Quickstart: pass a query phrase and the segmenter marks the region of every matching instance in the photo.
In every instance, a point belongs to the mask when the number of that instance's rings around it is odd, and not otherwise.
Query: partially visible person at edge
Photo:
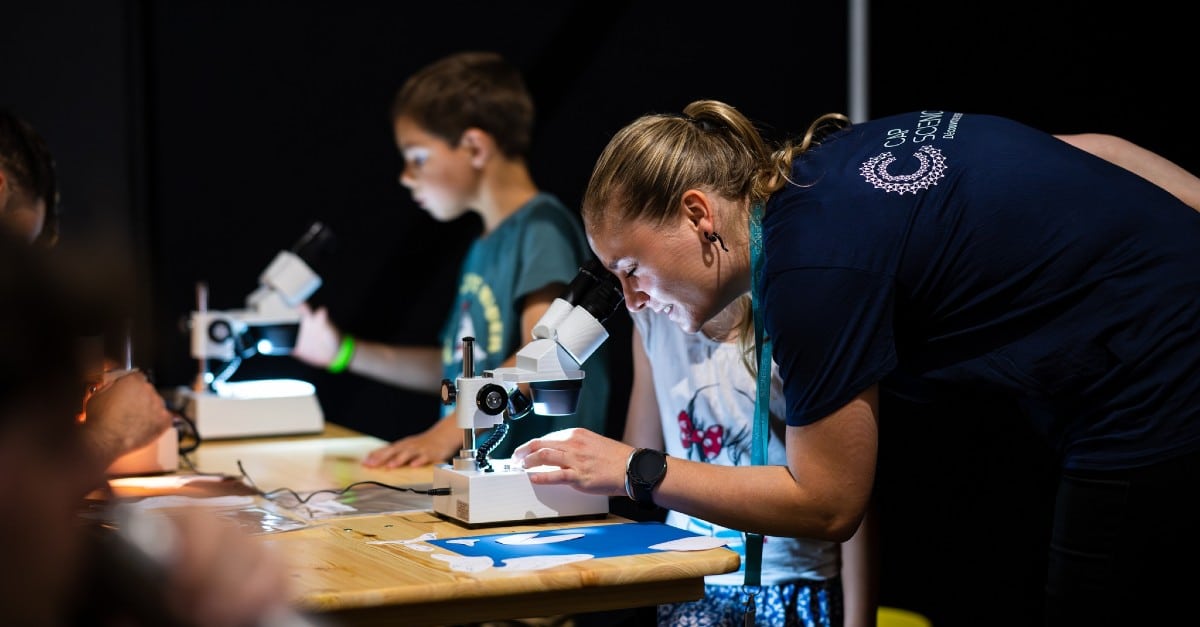
[[[840,114],[818,118],[801,141],[771,148],[746,116],[724,102],[694,101],[679,115],[644,115],[617,133],[599,157],[581,208],[592,249],[623,284],[627,308],[657,310],[691,333],[752,287],[785,386],[787,466],[726,467],[673,458],[652,493],[657,504],[729,527],[760,533],[845,541],[856,531],[869,503],[876,465],[880,387],[910,398],[932,399],[948,389],[1008,394],[1019,403],[1058,460],[1058,490],[1050,527],[1044,623],[1048,625],[1164,624],[1192,613],[1192,577],[1171,575],[1200,558],[1200,511],[1187,496],[1200,491],[1200,213],[1179,199],[1185,194],[1143,160],[1112,157],[1112,163],[1018,122],[991,115],[932,110],[901,114],[852,125]],[[567,483],[587,492],[622,495],[631,447],[579,428],[532,439],[514,452],[527,466],[552,465],[560,470],[532,475],[537,483]],[[756,244],[761,242],[761,272],[752,271]]]
[[[753,330],[741,323],[751,300],[748,294],[737,299],[702,326],[698,333],[687,334],[665,316],[644,308],[633,313],[633,381],[623,442],[632,446],[663,451],[671,457],[727,466],[750,465],[755,415],[755,376],[753,366]],[[866,516],[863,527],[846,543],[791,537],[769,536],[763,538],[759,586],[745,587],[746,547],[741,532],[677,511],[667,512],[666,523],[701,534],[726,539],[726,546],[742,555],[742,566],[737,572],[706,576],[704,597],[698,600],[657,606],[659,626],[743,625],[748,603],[754,603],[756,625],[785,627],[872,627],[877,619],[875,557]],[[787,463],[783,437],[785,408],[781,380],[775,367],[772,371],[767,463],[783,466]]]
[[[268,624],[274,618],[293,615],[288,607],[288,579],[281,557],[203,507],[176,509],[168,519],[162,513],[143,513],[145,517],[159,516],[170,531],[157,537],[156,549],[168,555],[167,564],[156,561],[126,537],[113,530],[99,507],[85,507],[85,495],[103,486],[109,460],[91,444],[76,420],[85,368],[76,337],[111,310],[108,303],[98,303],[78,287],[78,269],[65,262],[51,262],[45,250],[29,246],[28,239],[0,230],[0,346],[0,479],[0,615],[0,624],[30,627],[117,625],[132,627],[188,626],[193,627],[238,627]],[[173,548],[161,540],[174,537]]]
[[[579,217],[552,195],[537,188],[527,163],[534,122],[534,103],[518,70],[497,53],[469,51],[450,55],[423,68],[407,80],[395,96],[391,112],[395,141],[405,160],[399,182],[410,190],[417,204],[437,220],[451,221],[471,211],[482,217],[483,231],[472,243],[461,266],[456,300],[443,327],[441,349],[430,346],[395,346],[353,337],[337,329],[325,308],[304,308],[293,356],[311,365],[346,371],[413,390],[438,394],[443,379],[453,380],[463,374],[463,337],[474,337],[474,374],[515,363],[515,353],[532,339],[533,326],[591,256]],[[491,450],[494,457],[509,457],[513,446],[538,435],[574,425],[604,432],[609,392],[607,348],[601,347],[583,365],[585,378],[576,414],[556,417],[531,414],[512,423],[507,437]],[[456,425],[450,405],[431,428],[369,453],[363,463],[370,467],[418,466],[446,461],[464,447],[464,431]]]
[[[59,232],[59,198],[53,158],[45,140],[27,121],[6,109],[0,109],[0,228],[38,248],[51,248],[57,244]],[[150,444],[172,425],[172,417],[162,398],[143,372],[133,371],[102,381],[95,371],[87,375],[96,384],[95,391],[80,400],[86,416],[83,431],[88,446],[103,460],[111,463],[123,454]]]

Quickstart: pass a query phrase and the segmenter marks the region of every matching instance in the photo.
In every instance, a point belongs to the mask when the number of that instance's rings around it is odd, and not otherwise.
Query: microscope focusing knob
[[[234,334],[230,325],[227,320],[215,320],[208,326],[208,335],[211,341],[218,343],[222,343],[228,340]]]
[[[476,394],[476,404],[479,410],[488,415],[494,416],[500,414],[506,409],[508,402],[507,394],[502,386],[493,383],[489,383],[482,386]]]
[[[454,381],[447,379],[443,379],[441,383],[441,390],[440,395],[442,404],[447,406],[455,404],[457,395],[457,392]]]

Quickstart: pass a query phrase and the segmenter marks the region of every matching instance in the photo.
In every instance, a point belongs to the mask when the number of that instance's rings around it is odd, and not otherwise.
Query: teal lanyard
[[[767,460],[772,361],[772,349],[770,337],[765,336],[762,311],[761,274],[763,260],[762,221],[764,206],[762,202],[755,202],[752,206],[749,219],[752,307],[755,337],[755,348],[758,365],[754,423],[751,450],[751,464],[764,465]],[[746,562],[744,582],[746,586],[759,586],[761,581],[762,534],[746,533]]]

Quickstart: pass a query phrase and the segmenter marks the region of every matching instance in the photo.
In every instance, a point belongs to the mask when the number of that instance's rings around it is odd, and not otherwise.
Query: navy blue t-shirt
[[[792,183],[769,199],[764,216],[764,318],[785,383],[789,425],[806,425],[834,412],[875,382],[904,395],[934,397],[951,387],[1015,395],[1063,457],[1064,467],[1080,469],[1128,468],[1200,448],[1200,213],[1144,179],[1044,133],[1000,117],[926,110],[856,124],[829,137],[794,162]]]

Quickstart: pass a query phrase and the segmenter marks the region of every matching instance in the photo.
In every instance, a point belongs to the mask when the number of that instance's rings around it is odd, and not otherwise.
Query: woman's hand
[[[550,433],[525,443],[514,450],[513,459],[521,462],[526,469],[540,468],[528,475],[533,484],[567,484],[582,492],[612,496],[625,496],[626,462],[634,447],[581,428],[571,428]]]

